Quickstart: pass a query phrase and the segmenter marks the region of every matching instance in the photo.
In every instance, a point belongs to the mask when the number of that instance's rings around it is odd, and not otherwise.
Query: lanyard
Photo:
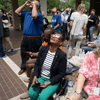
[[[97,86],[98,88],[98,84],[100,83],[99,77],[100,69],[100,58],[99,61],[99,65],[98,76],[98,82]]]

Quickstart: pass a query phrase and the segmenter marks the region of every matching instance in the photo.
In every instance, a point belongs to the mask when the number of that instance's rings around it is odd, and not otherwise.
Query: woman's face
[[[91,15],[95,15],[95,12],[93,11],[91,11]]]
[[[0,8],[0,13],[3,17],[3,13],[1,9]]]
[[[58,45],[62,45],[63,42],[61,40],[62,36],[59,34],[51,34],[50,43],[53,44]]]

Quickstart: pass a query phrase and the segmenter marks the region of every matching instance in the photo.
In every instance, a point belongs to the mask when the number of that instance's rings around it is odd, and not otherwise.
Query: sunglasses
[[[54,37],[58,39],[62,39],[61,38],[59,35],[55,34],[51,34],[51,37]]]

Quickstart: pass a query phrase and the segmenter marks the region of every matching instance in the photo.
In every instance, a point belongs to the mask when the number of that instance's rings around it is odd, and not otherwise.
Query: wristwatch
[[[78,94],[80,94],[82,93],[78,90],[74,91]]]

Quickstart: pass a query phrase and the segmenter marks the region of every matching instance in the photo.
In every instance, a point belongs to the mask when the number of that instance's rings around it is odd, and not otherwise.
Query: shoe
[[[24,79],[24,82],[29,83],[29,80],[31,79]]]
[[[10,54],[14,53],[14,49],[11,49],[10,53],[12,53]]]
[[[1,56],[0,54],[0,58],[5,58],[6,56],[7,55]]]
[[[7,52],[9,50],[5,48],[4,52]]]
[[[24,70],[20,70],[18,73],[18,75],[20,75],[24,73],[26,71]]]
[[[25,99],[29,98],[28,92],[23,93],[20,97],[20,99]]]
[[[68,50],[70,46],[68,44],[67,48]]]

